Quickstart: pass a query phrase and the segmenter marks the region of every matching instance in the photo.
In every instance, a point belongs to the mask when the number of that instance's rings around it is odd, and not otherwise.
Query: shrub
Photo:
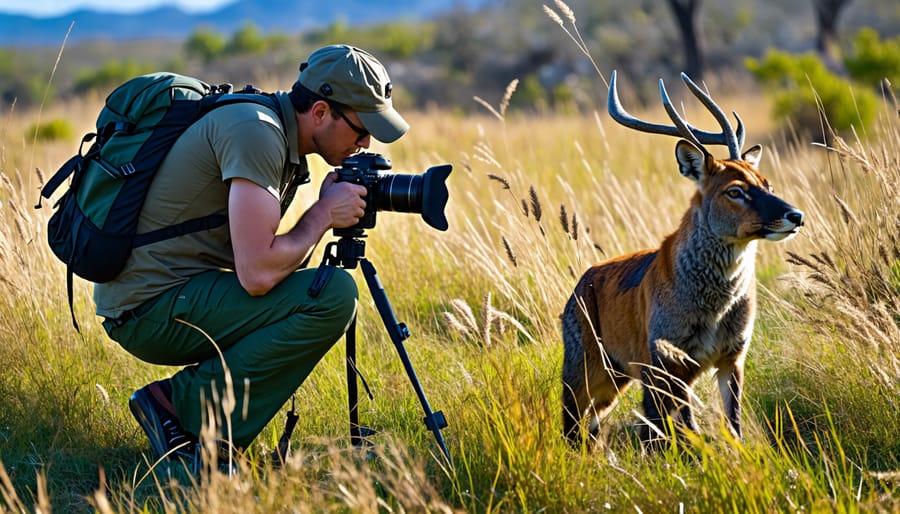
[[[154,71],[151,65],[140,64],[132,60],[125,61],[114,61],[108,62],[101,67],[97,69],[81,73],[75,83],[75,90],[78,92],[107,89],[111,86],[115,86],[122,83],[131,78]]]
[[[221,35],[209,29],[201,28],[192,33],[184,45],[185,52],[190,55],[197,56],[205,63],[209,63],[223,53],[226,45],[225,38]]]
[[[433,24],[426,24],[414,25],[408,22],[395,22],[378,26],[372,33],[373,38],[384,55],[400,59],[408,59],[418,52],[430,49],[433,45],[435,30]]]
[[[254,23],[247,23],[232,35],[231,39],[225,47],[225,52],[231,55],[244,54],[249,54],[254,55],[264,53],[269,47],[268,42]]]
[[[30,127],[27,134],[28,137],[34,137],[39,141],[55,141],[60,140],[67,141],[72,140],[75,132],[73,125],[69,121],[60,118],[56,118],[49,121],[35,124]]]
[[[857,33],[853,43],[853,55],[845,57],[845,65],[849,74],[856,80],[869,85],[876,86],[882,79],[886,78],[894,84],[900,83],[900,36],[882,41],[876,31],[870,28],[864,28]]]
[[[829,127],[839,133],[854,128],[865,130],[875,118],[878,102],[876,95],[868,88],[855,88],[851,83],[829,71],[814,53],[795,55],[776,50],[769,50],[761,61],[752,57],[745,60],[745,66],[762,84],[773,88],[775,118],[794,122],[800,131],[814,134],[821,131],[823,114]]]
[[[546,108],[547,104],[547,93],[541,84],[537,76],[532,74],[525,77],[518,85],[513,96],[511,98],[511,104],[519,108],[524,109]]]

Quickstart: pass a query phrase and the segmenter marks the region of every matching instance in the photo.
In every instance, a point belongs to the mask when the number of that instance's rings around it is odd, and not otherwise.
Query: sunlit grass
[[[382,212],[367,239],[367,255],[376,268],[399,319],[407,323],[413,335],[405,343],[433,409],[443,411],[451,425],[444,432],[455,466],[448,469],[422,419],[422,410],[362,281],[358,362],[376,397],[362,400],[361,421],[381,431],[373,439],[378,457],[371,461],[349,448],[343,345],[340,341],[296,394],[299,421],[288,466],[273,470],[267,457],[279,438],[284,411],[261,433],[236,479],[216,474],[199,483],[182,476],[148,475],[147,442],[125,407],[130,391],[173,370],[140,363],[107,339],[94,316],[89,285],[76,279],[75,306],[82,333],[73,330],[66,301],[64,268],[46,249],[43,230],[51,205],[34,211],[38,185],[74,150],[71,144],[34,144],[23,131],[33,120],[13,111],[0,130],[0,456],[0,510],[131,512],[445,511],[490,512],[524,511],[759,512],[899,511],[900,381],[898,196],[900,141],[896,111],[887,108],[878,132],[836,143],[833,149],[804,145],[773,145],[760,99],[749,96],[718,99],[741,112],[749,129],[748,142],[766,145],[761,171],[773,181],[779,194],[805,211],[809,221],[795,240],[759,246],[760,313],[747,367],[745,413],[747,443],[738,445],[723,432],[712,380],[699,381],[701,437],[658,454],[645,454],[634,434],[640,391],[626,393],[609,422],[607,447],[594,452],[570,450],[560,436],[560,341],[557,318],[578,274],[599,259],[655,245],[677,226],[693,187],[674,168],[674,139],[634,133],[609,121],[605,114],[528,116],[517,113],[464,117],[443,112],[409,113],[413,130],[397,144],[372,148],[392,158],[395,173],[420,173],[432,165],[452,163],[448,232],[430,230],[417,215]],[[86,131],[98,105],[71,107]],[[299,204],[314,197],[315,185],[302,189]],[[313,182],[328,168],[316,161]]]

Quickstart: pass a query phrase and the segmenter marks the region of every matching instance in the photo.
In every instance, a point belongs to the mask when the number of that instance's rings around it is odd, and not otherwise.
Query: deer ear
[[[695,181],[699,180],[706,168],[707,153],[686,140],[680,140],[676,146],[676,158],[679,165],[679,170],[682,175]]]
[[[759,163],[761,159],[762,151],[762,146],[758,144],[745,151],[740,158],[752,165],[754,168],[758,167]]]

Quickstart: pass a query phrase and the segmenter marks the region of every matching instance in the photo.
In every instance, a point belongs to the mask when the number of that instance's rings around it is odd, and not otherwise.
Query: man
[[[351,276],[339,268],[315,299],[307,294],[316,269],[300,269],[321,237],[330,229],[354,226],[364,213],[366,187],[336,180],[336,173],[329,173],[320,187],[319,196],[289,232],[275,234],[298,185],[308,180],[307,155],[317,153],[330,165],[339,166],[345,158],[369,146],[372,138],[390,144],[408,131],[408,125],[392,106],[392,87],[385,69],[372,55],[348,45],[324,46],[310,55],[290,93],[276,92],[281,112],[247,101],[217,108],[189,127],[173,146],[154,179],[140,217],[139,233],[214,213],[227,213],[229,222],[222,227],[176,237],[135,249],[124,271],[112,282],[95,285],[95,302],[108,335],[136,357],[153,364],[187,366],[168,378],[135,390],[128,405],[149,438],[152,451],[158,457],[177,451],[192,455],[203,423],[215,422],[221,436],[236,447],[245,448],[267,424],[347,328],[355,313],[358,292]],[[225,373],[230,373],[235,403],[229,414],[221,407],[227,391]]]

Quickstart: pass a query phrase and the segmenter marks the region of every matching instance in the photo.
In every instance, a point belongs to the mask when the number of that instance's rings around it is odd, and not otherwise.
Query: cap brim
[[[379,112],[365,112],[357,111],[360,120],[363,125],[375,139],[383,143],[390,143],[396,141],[409,130],[409,125],[394,108],[390,108]]]

